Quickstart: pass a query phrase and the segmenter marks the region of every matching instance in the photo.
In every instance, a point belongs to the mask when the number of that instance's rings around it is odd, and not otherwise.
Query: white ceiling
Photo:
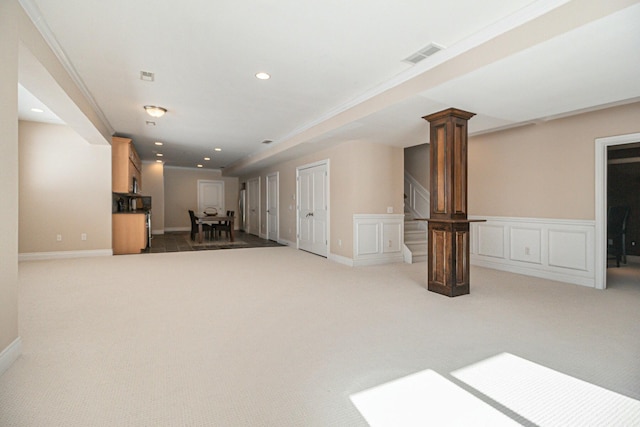
[[[428,124],[420,117],[451,106],[477,113],[470,123],[470,133],[479,133],[607,106],[640,100],[640,3],[620,0],[601,1],[531,0],[384,1],[364,0],[311,2],[249,0],[229,2],[214,1],[128,0],[21,0],[22,4],[58,53],[64,55],[111,128],[119,135],[132,136],[143,159],[154,160],[157,140],[165,143],[161,150],[167,165],[193,167],[199,163],[240,175],[272,162],[348,140],[366,140],[399,146],[411,146],[428,141]],[[445,49],[415,66],[401,61],[432,42],[443,45]],[[148,103],[168,108],[166,116],[152,120],[142,109]],[[140,81],[140,71],[155,72],[155,82]],[[273,78],[264,82],[253,77],[259,70],[269,72]],[[145,124],[148,119],[157,122],[154,128]],[[266,139],[275,141],[268,146],[260,143]]]

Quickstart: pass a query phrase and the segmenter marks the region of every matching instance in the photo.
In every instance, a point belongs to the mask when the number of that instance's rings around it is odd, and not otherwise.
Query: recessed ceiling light
[[[204,157],[204,160],[207,161],[211,160],[210,157]]]
[[[266,80],[270,78],[271,77],[268,73],[264,72],[259,72],[255,74],[256,78],[263,80]]]
[[[43,109],[37,108],[31,108],[31,111],[37,113],[43,113],[44,111]]]
[[[156,122],[152,121],[146,121],[146,125],[151,126],[155,126],[156,124]]]
[[[204,166],[202,164],[198,164],[197,166],[198,168],[202,168]]]
[[[156,153],[157,158],[158,157],[162,157],[164,155],[161,153]]]
[[[223,150],[220,148],[215,148],[214,151],[215,151],[219,152]]]
[[[162,142],[156,141],[158,142],[153,143],[158,146],[162,146],[163,144]]]
[[[155,161],[158,163],[162,163],[163,161],[159,159]]]

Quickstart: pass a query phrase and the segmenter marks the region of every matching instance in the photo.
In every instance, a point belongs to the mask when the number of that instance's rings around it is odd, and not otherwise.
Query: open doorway
[[[595,139],[596,174],[596,201],[596,288],[604,290],[607,286],[608,270],[607,233],[607,223],[609,203],[609,162],[610,152],[621,151],[611,157],[615,164],[633,164],[620,170],[628,172],[640,169],[640,155],[634,156],[632,151],[624,153],[620,150],[633,150],[640,145],[640,133],[631,134]],[[632,261],[631,267],[635,265],[636,258],[634,254],[640,242],[627,237],[625,244],[627,255],[627,264],[622,265],[629,266],[629,261]],[[629,181],[629,186],[635,186],[633,192],[638,193],[640,186],[640,173],[638,173],[638,179],[626,177],[621,179]],[[622,189],[616,188],[616,193],[611,199],[611,204],[619,205],[627,202],[620,196]],[[633,220],[630,215],[630,220],[637,222],[640,215],[636,214]],[[615,179],[619,186],[620,178],[616,176]],[[638,271],[638,281],[640,281],[640,268]],[[615,160],[622,158],[628,159],[623,161]],[[628,271],[636,270],[629,267]],[[616,273],[615,278],[620,275]],[[639,157],[637,160],[632,157]]]

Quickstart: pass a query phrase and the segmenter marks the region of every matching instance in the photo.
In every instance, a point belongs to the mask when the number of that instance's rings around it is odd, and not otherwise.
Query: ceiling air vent
[[[415,53],[402,61],[414,64],[416,64],[430,56],[445,48],[444,47],[435,43],[431,43],[424,48]]]
[[[152,82],[154,81],[154,72],[142,71],[140,73],[140,80]]]

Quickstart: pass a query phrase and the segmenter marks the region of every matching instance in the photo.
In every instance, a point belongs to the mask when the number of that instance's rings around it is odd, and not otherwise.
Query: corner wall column
[[[467,121],[476,114],[452,108],[422,117],[430,123],[430,172],[431,176],[430,189],[431,193],[430,216],[428,223],[428,233],[429,239],[427,285],[429,291],[452,297],[470,293],[469,272],[469,225],[471,221],[467,219]]]

